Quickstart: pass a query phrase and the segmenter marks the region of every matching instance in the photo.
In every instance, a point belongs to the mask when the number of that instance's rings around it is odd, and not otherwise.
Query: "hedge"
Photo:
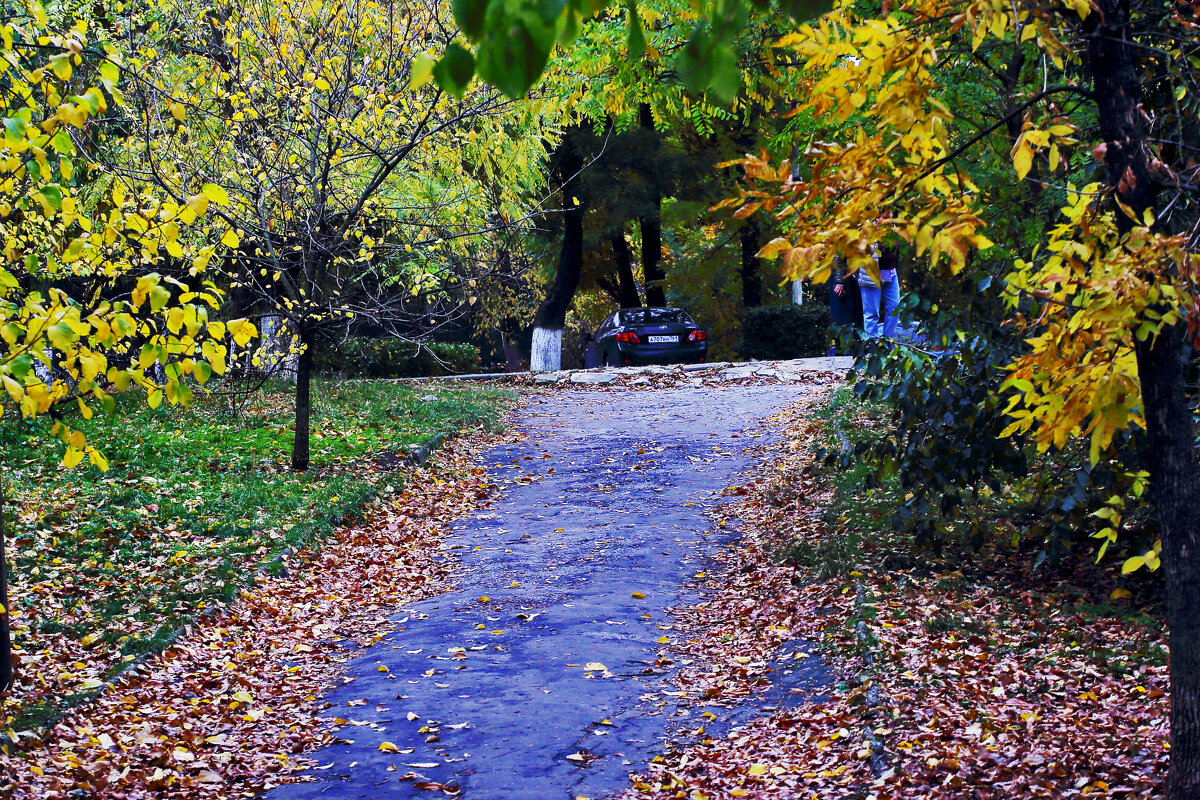
[[[748,308],[742,314],[742,343],[740,349],[742,357],[747,359],[772,360],[818,356],[826,354],[832,340],[830,333],[831,317],[827,303],[811,302],[803,305],[778,305]]]
[[[318,373],[335,374],[350,378],[379,378],[424,377],[474,372],[480,362],[479,348],[466,343],[426,342],[420,343],[402,339],[353,337],[341,342],[320,345],[314,353],[314,367]]]

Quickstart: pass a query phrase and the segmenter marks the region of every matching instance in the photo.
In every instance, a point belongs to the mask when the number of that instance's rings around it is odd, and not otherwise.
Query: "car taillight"
[[[625,343],[636,344],[640,343],[640,340],[636,333],[632,331],[624,331],[616,334],[615,337],[616,341]]]
[[[696,342],[705,341],[707,337],[706,332],[702,330],[694,330],[689,333],[688,338],[688,342]]]

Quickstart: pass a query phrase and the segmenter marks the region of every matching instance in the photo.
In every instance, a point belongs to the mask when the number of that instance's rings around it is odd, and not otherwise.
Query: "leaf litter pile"
[[[446,590],[453,577],[454,564],[440,548],[447,523],[489,503],[496,491],[484,468],[473,465],[481,452],[497,444],[497,437],[478,434],[453,441],[399,490],[370,506],[359,525],[339,530],[318,546],[291,555],[281,576],[263,575],[231,605],[219,613],[202,618],[166,652],[121,678],[93,702],[71,712],[34,743],[26,741],[19,753],[0,755],[0,796],[15,798],[210,798],[255,795],[311,764],[302,756],[329,742],[329,727],[316,721],[323,709],[316,696],[339,679],[341,663],[354,656],[353,645],[366,646],[380,640],[392,626],[388,619],[404,605]]]
[[[741,519],[742,535],[699,577],[700,603],[677,610],[677,629],[691,637],[671,644],[683,666],[677,678],[679,702],[693,702],[697,724],[635,778],[624,800],[742,798],[1148,798],[1160,795],[1166,771],[1169,705],[1164,630],[1152,618],[1093,613],[1076,582],[1031,572],[1021,556],[982,556],[969,568],[884,568],[867,556],[842,571],[781,553],[822,553],[832,535],[821,510],[830,498],[829,482],[813,463],[812,450],[821,434],[806,402],[774,419],[788,439],[742,486],[728,490],[737,500],[718,511],[720,527]],[[816,655],[817,649],[837,671],[831,686],[796,692],[798,701],[718,737],[706,738],[707,706],[730,704],[761,692],[773,672]]]

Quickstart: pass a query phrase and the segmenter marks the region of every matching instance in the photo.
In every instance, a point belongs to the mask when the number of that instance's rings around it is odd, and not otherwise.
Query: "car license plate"
[[[648,343],[655,344],[675,343],[679,340],[677,336],[656,335],[648,336]]]

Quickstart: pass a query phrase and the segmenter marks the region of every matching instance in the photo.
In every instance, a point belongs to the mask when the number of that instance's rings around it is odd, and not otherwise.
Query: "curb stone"
[[[862,731],[862,737],[865,747],[869,752],[867,759],[871,773],[877,779],[882,778],[890,771],[886,756],[886,749],[882,741],[871,726],[867,724]],[[875,653],[872,647],[874,640],[870,633],[865,619],[859,619],[856,625],[856,638],[867,671],[875,665]],[[865,694],[865,704],[868,710],[872,711],[880,706],[882,701],[878,684],[865,670],[859,677],[859,682],[868,684]],[[866,606],[874,604],[873,598],[868,603],[862,582],[858,580],[855,604],[860,611]]]

